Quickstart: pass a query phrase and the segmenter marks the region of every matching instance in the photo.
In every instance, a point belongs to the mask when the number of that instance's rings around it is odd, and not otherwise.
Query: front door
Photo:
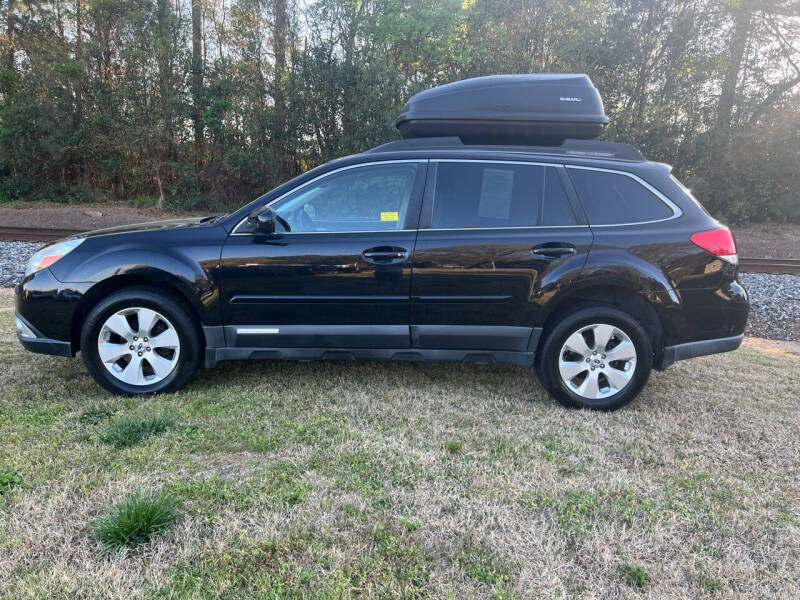
[[[275,235],[265,236],[251,232],[244,221],[231,235],[222,252],[221,273],[226,341],[229,346],[289,348],[409,348],[409,304],[411,265],[427,161],[391,161],[346,167],[321,175],[270,204],[278,216]]]
[[[519,162],[439,160],[431,161],[414,258],[411,303],[412,346],[422,348],[499,351],[535,351],[543,318],[543,305],[557,292],[576,278],[585,263],[593,237],[581,212],[567,194],[563,166]]]

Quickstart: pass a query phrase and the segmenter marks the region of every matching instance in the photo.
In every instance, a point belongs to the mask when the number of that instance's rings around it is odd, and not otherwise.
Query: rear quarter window
[[[602,225],[625,224],[656,221],[670,218],[674,214],[672,208],[636,179],[625,174],[577,168],[567,168],[570,176],[586,212],[590,225]]]

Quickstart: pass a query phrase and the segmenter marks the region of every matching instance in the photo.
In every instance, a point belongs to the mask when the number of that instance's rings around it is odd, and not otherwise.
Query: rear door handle
[[[405,248],[395,247],[375,247],[367,249],[362,252],[362,256],[369,262],[376,263],[391,263],[404,261],[407,257],[408,253]]]
[[[532,248],[532,253],[537,256],[548,258],[559,258],[568,255],[575,254],[576,249],[572,244],[551,243],[547,243],[536,246]]]

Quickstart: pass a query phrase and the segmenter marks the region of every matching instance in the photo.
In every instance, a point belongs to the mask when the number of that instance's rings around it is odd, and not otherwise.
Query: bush
[[[130,447],[139,443],[147,437],[159,434],[174,426],[174,420],[169,417],[149,417],[145,418],[128,416],[120,418],[109,426],[102,439],[106,443],[113,445],[118,448]]]
[[[112,508],[108,517],[97,519],[93,526],[94,535],[105,545],[106,551],[116,551],[148,542],[153,537],[163,533],[173,526],[181,518],[180,503],[170,494],[162,492],[152,493],[138,491],[131,494],[123,501]]]

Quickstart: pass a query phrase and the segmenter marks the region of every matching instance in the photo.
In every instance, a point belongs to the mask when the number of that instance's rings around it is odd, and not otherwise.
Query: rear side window
[[[626,224],[661,220],[671,217],[673,213],[672,209],[653,193],[632,177],[617,173],[570,168],[568,170],[587,215],[590,225]]]
[[[461,228],[482,228],[529,227],[543,225],[566,225],[575,224],[575,218],[555,169],[543,166],[499,163],[442,162],[438,164],[433,204],[432,227],[440,229]]]

